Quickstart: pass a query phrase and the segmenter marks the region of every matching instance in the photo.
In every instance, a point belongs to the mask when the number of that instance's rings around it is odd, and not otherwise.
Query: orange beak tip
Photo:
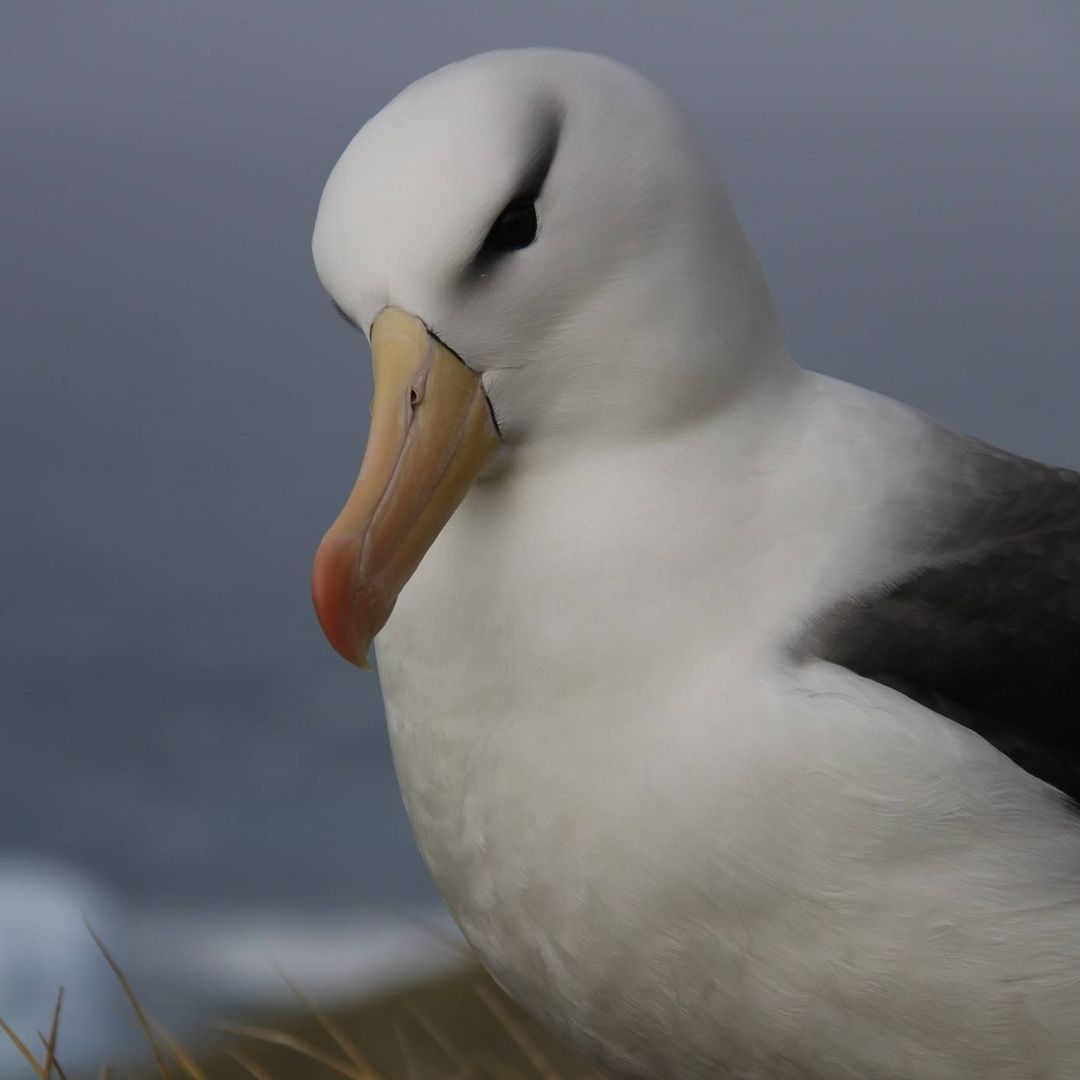
[[[329,534],[319,546],[314,565],[312,579],[312,597],[318,618],[325,635],[338,653],[351,662],[356,662],[355,634],[352,599],[355,593],[356,559],[355,546],[340,538]]]

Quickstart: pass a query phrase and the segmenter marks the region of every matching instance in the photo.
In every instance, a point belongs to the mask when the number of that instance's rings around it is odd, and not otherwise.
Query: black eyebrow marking
[[[524,171],[515,187],[515,193],[510,199],[506,200],[507,204],[520,199],[535,199],[539,196],[549,173],[556,154],[562,123],[562,117],[553,107],[545,110],[535,138],[534,149]]]
[[[552,105],[544,109],[534,135],[532,152],[510,195],[499,207],[499,213],[514,202],[535,202],[539,197],[549,174],[556,155],[562,126],[562,113]],[[462,271],[459,280],[459,285],[466,287],[485,275],[501,253],[487,250],[483,243]]]

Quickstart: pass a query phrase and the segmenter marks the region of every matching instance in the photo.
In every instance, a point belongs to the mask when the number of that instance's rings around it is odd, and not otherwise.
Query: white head
[[[767,287],[703,144],[679,108],[643,77],[606,58],[554,49],[488,53],[444,68],[412,84],[364,126],[346,149],[326,183],[312,247],[320,279],[342,312],[373,338],[377,382],[374,420],[367,457],[355,495],[328,537],[316,571],[316,599],[324,625],[339,648],[355,658],[390,611],[394,596],[431,541],[432,499],[440,502],[443,524],[494,447],[494,436],[470,410],[476,396],[486,397],[502,444],[565,446],[659,434],[720,408],[785,362]],[[426,390],[434,354],[426,351],[428,335],[474,372],[476,392],[439,421],[457,440],[468,415],[476,439],[490,442],[462,487],[436,496],[430,486],[403,509],[388,494],[391,468],[405,451],[410,410]],[[379,524],[392,518],[398,525],[379,558],[396,563],[393,583],[370,581],[374,569],[352,570],[370,556]],[[380,429],[380,351],[409,354],[386,364],[388,427]],[[425,515],[420,538],[406,543],[399,530],[413,514]],[[378,611],[357,631],[357,594]],[[431,461],[446,450],[426,449]]]
[[[770,295],[705,148],[679,107],[644,77],[604,57],[542,49],[494,52],[449,65],[413,83],[363,126],[337,163],[322,195],[312,246],[319,277],[334,300],[366,332],[382,308],[392,304],[418,316],[473,369],[481,372],[504,438],[515,440],[579,427],[591,434],[639,433],[642,424],[683,422],[688,410],[713,403],[778,344]],[[477,262],[485,238],[502,211],[517,198],[535,202],[538,229],[530,246]]]

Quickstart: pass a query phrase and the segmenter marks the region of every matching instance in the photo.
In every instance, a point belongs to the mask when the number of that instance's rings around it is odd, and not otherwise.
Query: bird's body
[[[504,987],[615,1076],[784,1080],[1067,1080],[1080,1074],[1080,821],[1069,801],[1078,695],[1068,658],[1080,641],[1080,476],[1011,457],[948,431],[909,407],[796,367],[776,331],[768,294],[711,170],[691,142],[682,157],[689,180],[675,212],[653,195],[677,174],[667,159],[632,192],[650,247],[611,236],[616,271],[577,278],[577,293],[562,293],[574,231],[559,231],[586,138],[574,128],[575,90],[588,102],[623,86],[637,119],[675,127],[671,149],[689,138],[649,85],[598,59],[531,52],[470,60],[388,107],[368,139],[385,151],[388,126],[485,107],[479,90],[516,72],[549,115],[551,71],[562,73],[561,144],[548,155],[537,245],[453,288],[409,262],[424,248],[389,226],[394,169],[406,167],[412,184],[439,147],[390,155],[386,182],[356,179],[374,160],[362,133],[327,190],[315,239],[320,273],[338,303],[365,329],[387,305],[407,305],[476,369],[504,442],[437,536],[425,525],[423,558],[397,600],[376,645],[396,768],[421,852],[466,936]],[[341,550],[364,568],[399,515],[400,466],[367,497],[364,465],[361,514],[345,508],[315,591],[329,632],[342,636],[331,590],[341,580],[357,614],[382,585],[381,569],[343,578]],[[541,271],[544,248],[558,265],[536,311],[515,291]],[[613,104],[604,137],[618,143],[620,114]],[[531,354],[519,324],[545,347]]]
[[[919,500],[934,487],[934,426],[915,412],[831,380],[804,374],[792,381],[788,414],[693,428],[672,442],[610,451],[585,462],[539,462],[477,486],[431,549],[379,641],[380,670],[399,779],[420,847],[450,907],[486,964],[508,990],[617,1075],[752,1078],[1028,1077],[1036,1053],[1047,1077],[1069,1077],[1080,1054],[1080,823],[1063,798],[973,733],[888,688],[800,652],[797,634],[853,586],[862,591],[905,575],[933,536],[915,537],[906,551],[896,535],[910,519],[931,521],[945,509]],[[669,511],[685,524],[676,546],[662,524]],[[660,495],[644,514],[640,497],[652,479]],[[671,484],[671,461],[694,464]]]

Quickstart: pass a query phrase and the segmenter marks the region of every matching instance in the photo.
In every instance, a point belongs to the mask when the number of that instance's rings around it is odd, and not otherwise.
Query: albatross
[[[317,273],[341,313],[370,339],[375,390],[366,449],[356,486],[316,553],[312,591],[323,630],[341,654],[364,667],[373,639],[400,788],[424,859],[469,943],[506,991],[612,1076],[781,1080],[1075,1080],[1080,1070],[1080,766],[1080,474],[1023,459],[946,428],[910,407],[799,367],[783,342],[767,285],[704,143],[680,109],[645,78],[604,57],[550,50],[505,50],[454,63],[412,84],[362,127],[330,173],[312,237]]]

